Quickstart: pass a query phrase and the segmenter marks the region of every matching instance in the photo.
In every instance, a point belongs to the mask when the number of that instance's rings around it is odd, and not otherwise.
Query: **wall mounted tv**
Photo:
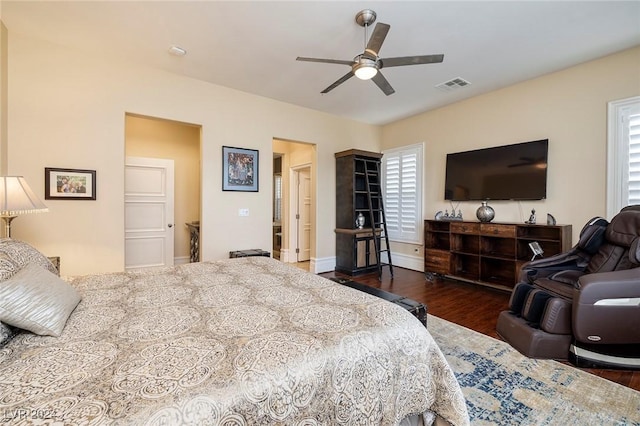
[[[447,154],[445,188],[445,199],[453,201],[484,200],[537,200],[546,199],[548,139],[534,141],[462,152]]]

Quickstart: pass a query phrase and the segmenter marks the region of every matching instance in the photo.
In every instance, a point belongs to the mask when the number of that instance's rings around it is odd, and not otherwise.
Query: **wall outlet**
[[[249,216],[249,209],[247,208],[243,208],[239,209],[239,216]]]

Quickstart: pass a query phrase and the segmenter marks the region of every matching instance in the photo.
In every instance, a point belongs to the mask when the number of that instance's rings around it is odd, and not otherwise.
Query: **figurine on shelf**
[[[445,210],[444,216],[443,216],[445,219],[450,217],[449,216],[448,210]]]
[[[532,209],[531,212],[531,214],[528,221],[525,223],[532,224],[536,224],[536,218],[535,209]]]
[[[457,219],[462,221],[463,220],[461,208],[460,210],[459,208],[458,213],[456,217]]]

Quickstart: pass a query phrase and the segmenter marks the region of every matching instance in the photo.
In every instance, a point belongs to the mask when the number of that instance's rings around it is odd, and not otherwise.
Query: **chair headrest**
[[[632,209],[624,209],[615,216],[607,227],[605,235],[607,240],[611,243],[625,247],[630,247],[636,238],[636,237],[640,236],[640,210]]]
[[[595,254],[604,241],[605,231],[609,222],[600,217],[594,217],[581,229],[579,241],[576,246],[583,251],[591,255]]]

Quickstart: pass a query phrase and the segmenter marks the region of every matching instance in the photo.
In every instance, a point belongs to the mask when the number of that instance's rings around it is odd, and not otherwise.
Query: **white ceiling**
[[[235,89],[368,123],[383,124],[590,60],[640,44],[640,1],[354,1],[42,1],[2,1],[0,5],[1,18],[10,33],[21,33],[67,46],[122,58]],[[444,63],[388,68],[382,72],[397,92],[386,97],[373,82],[352,78],[328,94],[320,95],[322,90],[349,71],[346,65],[300,62],[294,59],[299,56],[350,60],[364,50],[364,29],[355,23],[355,13],[367,7],[377,12],[377,21],[389,24],[391,28],[380,51],[381,58],[444,53]],[[433,87],[458,76],[471,82],[470,86],[447,93]],[[168,47],[176,44],[189,52],[183,57],[168,55]]]

